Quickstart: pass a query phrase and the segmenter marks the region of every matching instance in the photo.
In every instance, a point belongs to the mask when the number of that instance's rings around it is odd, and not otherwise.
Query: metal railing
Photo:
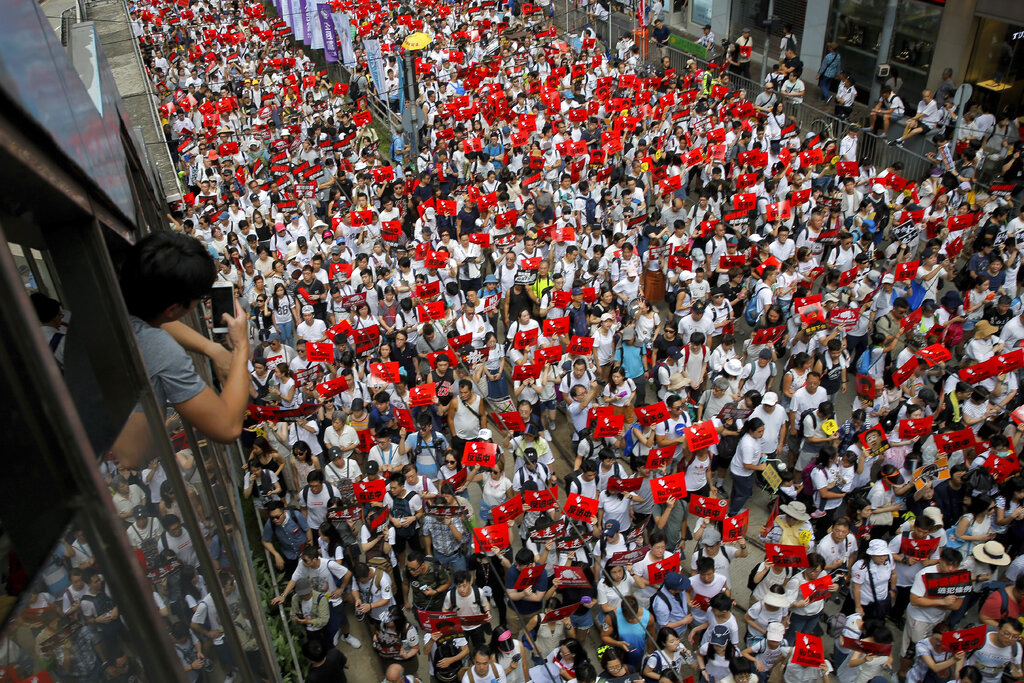
[[[889,146],[886,138],[862,129],[858,142],[858,158],[871,160],[877,169],[899,162],[902,166],[901,176],[913,181],[924,179],[936,163],[926,156],[903,147]],[[584,28],[592,28],[607,52],[613,54],[616,43],[625,35],[632,35],[634,24],[629,15],[613,12],[607,21],[597,21],[574,6],[567,5],[565,11],[556,15],[555,23],[568,33],[577,33]],[[786,102],[784,108],[786,115],[792,117],[801,133],[812,132],[838,141],[845,135],[853,121],[838,118],[807,103]],[[694,60],[702,68],[707,68],[708,61],[670,46],[664,49],[672,67],[680,74],[685,70],[687,61]],[[735,74],[729,73],[731,91],[745,90],[748,100],[752,101],[765,90],[761,83]],[[652,42],[649,46],[648,61],[655,64],[660,61],[661,49]],[[981,189],[988,189],[984,184],[974,183]]]

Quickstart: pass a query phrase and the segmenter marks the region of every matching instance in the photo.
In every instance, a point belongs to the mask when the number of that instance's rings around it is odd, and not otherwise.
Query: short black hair
[[[195,239],[180,233],[163,231],[152,234],[142,239],[132,247],[121,267],[120,285],[128,312],[148,322],[155,319],[169,307],[176,303],[186,307],[209,292],[217,276],[217,267],[212,257],[202,244]]]

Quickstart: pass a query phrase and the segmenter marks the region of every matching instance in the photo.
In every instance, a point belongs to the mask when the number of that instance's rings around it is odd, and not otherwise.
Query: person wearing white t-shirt
[[[953,610],[959,609],[963,602],[963,597],[949,596],[938,598],[928,598],[924,578],[937,573],[947,573],[959,570],[963,558],[959,550],[944,547],[939,555],[938,563],[924,568],[915,576],[910,589],[909,605],[906,612],[906,621],[903,632],[902,652],[906,652],[910,646],[928,637],[933,627],[947,618]]]

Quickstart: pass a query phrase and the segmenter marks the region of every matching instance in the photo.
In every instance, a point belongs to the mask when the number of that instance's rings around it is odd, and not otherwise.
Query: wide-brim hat
[[[805,504],[798,501],[794,501],[779,507],[780,512],[800,521],[808,521],[811,516],[807,513]]]
[[[975,546],[972,552],[973,557],[981,562],[991,565],[998,566],[1005,566],[1011,563],[1011,557],[1006,553],[1005,548],[1002,544],[997,541],[989,541],[985,543]]]

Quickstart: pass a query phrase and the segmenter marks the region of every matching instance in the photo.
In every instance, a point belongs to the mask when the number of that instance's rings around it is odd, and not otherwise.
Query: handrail
[[[861,129],[859,152],[870,157],[878,166],[898,161],[903,164],[905,173],[913,180],[919,180],[938,164],[927,156],[902,147],[888,146],[884,137],[876,135],[870,131]],[[813,121],[825,121],[832,129],[837,140],[843,136],[852,122],[841,119],[806,102],[785,102],[785,112],[796,119],[802,132],[810,131]],[[612,10],[610,20],[606,23],[591,23],[585,14],[583,23],[577,23],[576,18],[582,15],[578,8],[573,7],[567,14],[564,29],[568,31],[589,26],[605,43],[606,49],[611,53],[617,40],[614,34],[625,35],[632,30],[622,24],[623,15]],[[669,46],[667,51],[672,67],[681,73],[685,68],[686,62],[691,59],[698,63],[702,68],[707,68],[709,61]],[[733,90],[743,89],[747,91],[747,99],[753,101],[764,89],[762,84],[730,72],[730,83],[743,86]],[[991,185],[974,180],[973,185],[980,190],[988,191]],[[570,30],[569,14],[575,16]],[[611,29],[612,35],[602,36]],[[647,63],[654,63],[649,57]]]

